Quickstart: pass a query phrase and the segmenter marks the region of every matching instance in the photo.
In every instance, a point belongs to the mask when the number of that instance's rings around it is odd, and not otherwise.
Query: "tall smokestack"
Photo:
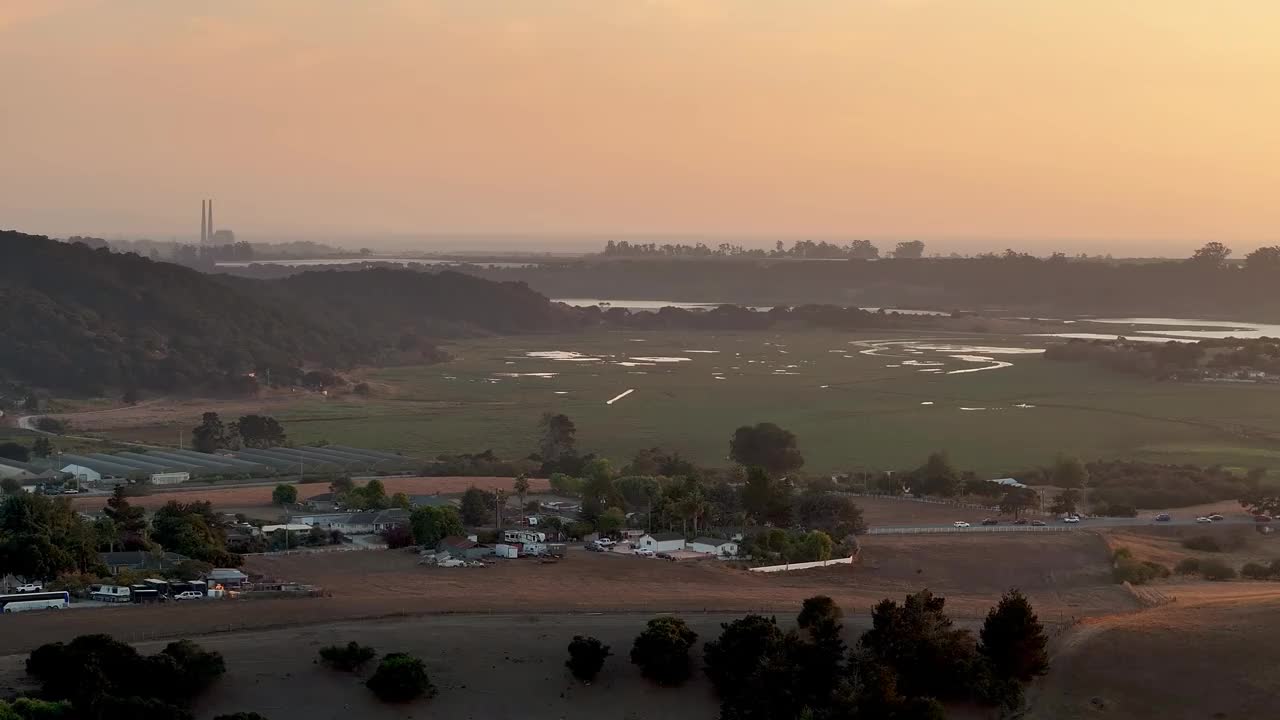
[[[204,245],[207,241],[206,201],[202,199],[201,231],[201,245]]]
[[[213,203],[212,199],[209,199],[208,218],[208,228],[209,240],[212,244],[214,237],[213,207]]]

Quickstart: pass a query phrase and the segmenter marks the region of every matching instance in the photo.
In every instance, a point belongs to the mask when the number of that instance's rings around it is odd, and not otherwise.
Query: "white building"
[[[711,554],[721,557],[733,557],[737,555],[738,551],[738,543],[731,540],[701,537],[690,541],[687,545],[687,549],[696,552]]]
[[[62,468],[62,472],[69,473],[83,483],[98,483],[102,481],[103,475],[99,472],[91,468],[76,464],[68,464]]]
[[[656,552],[673,552],[683,550],[686,544],[684,535],[680,533],[668,532],[670,533],[660,533],[646,534],[640,537],[638,543],[638,547]]]

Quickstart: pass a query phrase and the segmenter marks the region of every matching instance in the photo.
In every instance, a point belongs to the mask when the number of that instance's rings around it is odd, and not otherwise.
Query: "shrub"
[[[0,700],[0,720],[69,720],[73,717],[71,704],[64,701],[48,701],[24,697],[19,697],[8,703]]]
[[[1280,558],[1276,558],[1278,559],[1273,559],[1269,565],[1270,572],[1274,577],[1280,578]]]
[[[1120,558],[1114,563],[1113,574],[1116,582],[1128,582],[1134,585],[1142,585],[1159,578],[1169,577],[1170,573],[1168,568],[1160,564],[1148,561],[1139,562],[1126,555]]]
[[[575,636],[568,646],[569,658],[565,664],[576,678],[584,682],[591,682],[601,670],[606,659],[611,654],[609,646],[604,645],[597,638],[586,636]]]
[[[404,653],[391,653],[383,657],[372,677],[366,682],[366,686],[383,702],[406,702],[422,697],[430,698],[436,694],[436,690],[430,681],[423,662],[419,659]]]
[[[1192,550],[1207,552],[1221,552],[1222,548],[1216,539],[1212,537],[1202,535],[1184,539],[1181,544],[1185,548]]]
[[[635,640],[630,655],[631,662],[640,667],[642,676],[661,685],[679,685],[690,677],[689,651],[698,636],[681,619],[673,617],[659,617],[649,621],[645,629]]]
[[[1269,566],[1258,563],[1251,562],[1245,564],[1240,571],[1240,576],[1246,578],[1256,580],[1267,580],[1273,578],[1273,573]]]
[[[1201,573],[1204,578],[1211,581],[1220,581],[1232,579],[1236,576],[1236,571],[1231,567],[1219,560],[1215,559],[1202,561],[1201,566]]]
[[[395,525],[386,529],[382,532],[382,536],[389,549],[397,549],[407,547],[413,544],[414,540],[413,533],[409,528],[399,525]]]
[[[227,714],[216,716],[213,720],[269,720],[265,717],[255,712],[239,712],[232,714]]]
[[[356,672],[376,656],[376,651],[371,647],[361,645],[354,641],[350,641],[346,646],[333,645],[321,648],[319,652],[320,661],[336,670],[347,672]]]
[[[1184,575],[1196,575],[1201,573],[1201,561],[1197,558],[1185,558],[1178,563],[1175,567],[1175,572]]]

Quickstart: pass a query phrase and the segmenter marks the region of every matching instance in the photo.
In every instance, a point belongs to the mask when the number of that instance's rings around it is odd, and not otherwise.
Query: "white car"
[[[187,590],[179,593],[174,596],[174,599],[178,601],[204,599],[204,594],[200,592],[192,590]]]
[[[1079,516],[1071,515],[1072,516],[1067,516],[1062,519],[1062,522],[1072,524],[1081,522],[1081,518]]]
[[[957,521],[952,524],[956,528],[970,528],[971,524],[967,522],[963,521]]]
[[[37,583],[28,583],[20,585],[16,588],[16,593],[26,593],[41,592],[43,589],[42,583],[35,582]]]
[[[1197,523],[1206,524],[1214,522],[1212,519],[1206,516],[1201,516],[1196,518],[1195,522]]]
[[[632,551],[636,556],[647,557],[655,557],[655,551],[645,548],[637,548]]]
[[[602,538],[595,540],[596,544],[602,547],[610,547],[616,544],[615,540],[608,538]]]

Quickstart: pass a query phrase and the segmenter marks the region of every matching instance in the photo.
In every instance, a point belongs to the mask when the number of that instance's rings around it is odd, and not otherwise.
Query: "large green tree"
[[[206,501],[184,502],[170,501],[155,512],[152,521],[151,538],[167,551],[176,552],[218,566],[239,564],[240,558],[226,551],[225,530],[211,504]]]
[[[688,627],[682,619],[670,616],[663,616],[648,621],[645,629],[635,639],[630,655],[631,662],[639,667],[643,676],[660,685],[671,686],[683,684],[691,674],[689,651],[697,640],[697,633]]]
[[[1012,678],[1025,684],[1048,671],[1049,663],[1046,649],[1048,640],[1043,627],[1027,598],[1019,591],[1015,589],[1004,594],[998,604],[989,611],[980,633],[979,653],[988,660],[998,677]]]
[[[730,442],[730,457],[736,462],[746,467],[761,467],[774,476],[780,476],[797,469],[805,463],[799,450],[796,435],[772,423],[765,422],[752,426],[742,426],[736,430]]]
[[[486,524],[491,518],[491,514],[495,501],[493,493],[488,492],[472,486],[463,493],[460,505],[460,514],[462,522],[468,526],[478,526]]]
[[[280,423],[272,417],[252,414],[241,417],[231,425],[230,434],[239,437],[244,447],[262,449],[285,445],[286,435]]]
[[[914,495],[952,497],[956,495],[960,487],[960,477],[945,452],[938,451],[930,454],[925,463],[912,474],[911,489]]]
[[[410,516],[410,525],[413,533],[414,543],[425,547],[434,548],[443,538],[451,536],[463,536],[465,530],[457,510],[452,507],[440,507],[422,506],[412,510]]]
[[[195,451],[206,453],[213,453],[220,449],[226,449],[230,443],[226,428],[216,412],[204,412],[201,421],[192,431],[192,446]]]

